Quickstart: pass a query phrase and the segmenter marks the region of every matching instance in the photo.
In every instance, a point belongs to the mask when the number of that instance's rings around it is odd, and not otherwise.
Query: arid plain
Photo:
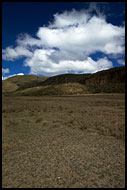
[[[124,141],[125,137],[125,94],[109,93],[111,94],[95,94],[80,96],[44,96],[40,97],[24,96],[3,96],[2,101],[2,187],[5,188],[57,188],[63,187],[64,188],[78,187],[89,188],[95,187],[106,188],[121,188],[125,186],[125,145]]]

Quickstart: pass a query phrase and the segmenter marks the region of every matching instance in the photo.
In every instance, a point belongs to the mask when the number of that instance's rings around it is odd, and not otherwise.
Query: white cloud
[[[32,56],[32,52],[31,52],[27,49],[21,46],[17,46],[16,48],[8,47],[6,49],[2,50],[2,58],[5,60],[12,61],[19,58],[24,57],[22,56],[28,57]]]
[[[69,51],[73,52],[74,55],[78,55],[78,52],[83,52],[83,54],[87,55],[87,56],[94,52],[99,51],[104,53],[109,54],[123,53],[124,49],[124,34],[125,32],[123,27],[113,26],[112,24],[108,24],[104,19],[104,18],[94,16],[92,17],[88,20],[88,16],[84,13],[79,16],[83,19],[77,20],[75,22],[75,16],[73,21],[72,19],[72,24],[79,24],[77,26],[73,25],[69,27],[70,22],[68,21],[68,17],[70,19],[69,15],[65,13],[58,15],[59,14],[55,15],[59,20],[59,17],[63,17],[65,19],[60,19],[60,23],[56,20],[53,25],[53,26],[57,27],[54,29],[50,28],[52,25],[49,25],[49,27],[40,27],[38,31],[37,35],[42,41],[44,45],[52,48],[53,47],[57,47],[62,51]],[[65,26],[63,25],[67,26],[63,28],[58,28],[61,26]],[[68,25],[64,22],[67,21]]]
[[[18,37],[18,39],[16,41],[18,45],[18,46],[26,48],[26,46],[32,46],[30,47],[34,46],[38,46],[36,47],[42,46],[42,43],[40,39],[36,39],[27,34],[20,34]]]
[[[55,52],[55,50],[48,50],[48,51],[39,49],[41,50],[36,50],[33,57],[26,60],[25,65],[30,67],[31,69],[31,74],[40,74],[50,76],[66,73],[73,71],[73,73],[80,73],[78,72],[87,73],[91,73],[95,72],[112,67],[112,62],[110,61],[105,57],[100,59],[96,61],[93,60],[89,57],[87,57],[87,59],[82,61],[78,60],[61,60],[57,63],[52,60],[54,59],[50,59],[50,55],[52,57]]]
[[[125,60],[121,59],[118,59],[117,62],[122,65],[125,65]]]
[[[7,76],[6,77],[2,76],[2,80],[6,80],[6,79],[11,77],[14,76],[20,75],[24,75],[24,73],[17,73],[19,74],[15,74]]]
[[[8,68],[4,69],[3,67],[2,69],[2,73],[5,74],[9,73],[10,72]]]
[[[80,23],[81,24],[86,24],[88,20],[90,17],[90,15],[89,14],[84,12],[86,10],[76,11],[74,8],[71,12],[69,11],[64,11],[64,13],[60,14],[56,13],[55,15],[54,13],[54,19],[53,23],[49,23],[49,26],[47,27],[51,28],[55,27],[56,28],[64,28],[70,26],[74,26],[72,25],[76,26]]]
[[[54,19],[52,23],[50,22],[48,26],[39,28],[37,34],[36,33],[37,38],[34,38],[27,34],[20,35],[17,40],[17,47],[8,47],[2,51],[3,59],[12,61],[23,56],[27,57],[24,61],[25,65],[30,67],[31,73],[38,74],[48,75],[49,76],[63,73],[67,73],[68,71],[79,72],[81,71],[85,73],[88,72],[95,72],[103,69],[110,68],[113,64],[105,57],[108,56],[112,56],[124,54],[124,45],[125,31],[125,27],[115,26],[110,23],[106,22],[104,15],[98,13],[98,16],[92,16],[85,10],[77,11],[73,9],[72,11],[66,11],[60,14],[58,13],[54,14]],[[94,61],[90,55],[97,52],[101,52],[105,54],[104,58]],[[95,5],[94,9],[98,10]]]

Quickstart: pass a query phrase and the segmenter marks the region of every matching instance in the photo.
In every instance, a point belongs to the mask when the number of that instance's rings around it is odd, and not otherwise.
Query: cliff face
[[[125,81],[125,67],[120,67],[116,68],[113,68],[109,70],[101,71],[97,73],[93,74],[85,80],[85,84],[89,86],[89,85],[92,86],[103,85],[113,83],[124,83]]]

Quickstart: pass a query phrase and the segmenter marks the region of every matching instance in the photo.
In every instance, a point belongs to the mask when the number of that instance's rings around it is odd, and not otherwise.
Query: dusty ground
[[[67,188],[76,187],[90,188],[94,187],[109,188],[119,188],[125,186],[125,147],[124,143],[125,113],[125,99],[124,94],[111,94],[107,95],[87,95],[83,97],[3,97],[2,102],[3,129],[2,158],[2,188],[37,188],[42,187],[57,188],[62,187]]]

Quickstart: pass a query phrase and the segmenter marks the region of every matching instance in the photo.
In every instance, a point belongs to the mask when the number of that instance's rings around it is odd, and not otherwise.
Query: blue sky
[[[124,43],[125,39],[125,2],[28,2],[3,2],[2,5],[2,73],[3,79],[16,74],[33,74],[43,76],[52,76],[65,73],[93,73],[102,70],[114,67],[123,66],[125,63]]]

